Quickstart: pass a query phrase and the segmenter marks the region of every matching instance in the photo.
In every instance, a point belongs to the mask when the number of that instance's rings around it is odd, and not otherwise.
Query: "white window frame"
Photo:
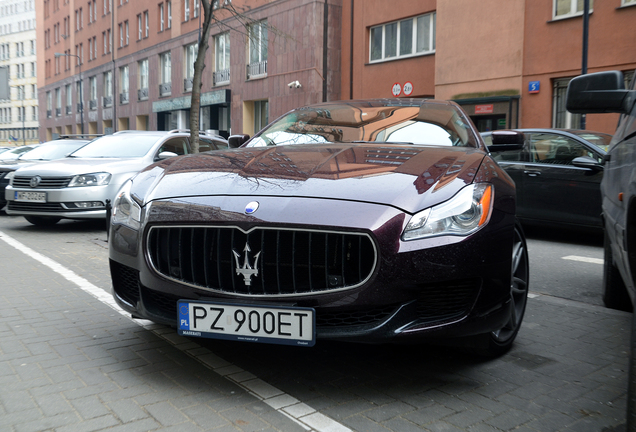
[[[219,71],[223,70],[230,69],[230,57],[231,53],[230,46],[230,36],[229,32],[225,32],[215,36],[215,71]]]
[[[160,12],[160,32],[163,32],[165,28],[164,9],[164,4],[163,2],[160,6],[159,10]]]
[[[147,58],[138,62],[139,72],[138,74],[139,78],[139,89],[149,89],[149,62]]]
[[[144,11],[145,32],[145,38],[148,38],[149,36],[149,13],[148,11]]]
[[[636,5],[636,0],[621,0],[621,6],[623,7],[628,6],[632,6]]]
[[[267,20],[262,20],[248,25],[248,39],[249,43],[248,52],[248,64],[256,63],[266,61],[268,58],[268,29]],[[252,56],[253,51],[258,54],[258,58],[253,61]]]
[[[436,11],[411,18],[403,19],[386,23],[381,25],[371,27],[369,31],[369,63],[377,63],[399,59],[409,58],[418,56],[434,54],[436,50]],[[429,36],[428,34],[429,47],[419,51],[417,50],[418,28],[417,24],[420,19],[429,20],[428,26]],[[401,54],[401,27],[405,21],[411,21],[411,53]],[[387,26],[396,25],[396,30],[395,55],[387,56],[386,49]],[[374,49],[374,35],[381,31],[381,36],[379,58],[374,58],[374,53],[378,54]]]
[[[103,74],[103,89],[104,97],[112,97],[113,93],[112,71],[108,71]]]
[[[190,17],[190,9],[189,0],[184,0],[184,21],[189,21]]]
[[[128,93],[129,91],[129,66],[128,65],[120,67],[120,78],[121,92],[124,93]]]
[[[583,9],[578,10],[578,0],[553,0],[553,6],[552,10],[553,20],[565,19],[569,18],[583,15]],[[569,11],[568,12],[557,15],[557,7],[559,1],[568,2],[570,3]],[[593,0],[590,0],[590,10],[589,8],[590,14],[593,10]]]
[[[185,78],[189,79],[194,77],[194,63],[196,59],[198,51],[198,43],[194,43],[185,46],[185,60],[184,64],[185,70]]]
[[[171,29],[172,25],[172,9],[171,0],[169,0],[165,3],[167,3],[167,28],[170,29]]]
[[[161,74],[160,78],[161,80],[161,84],[171,83],[171,53],[172,52],[168,51],[160,54],[160,70]]]
[[[193,0],[194,3],[193,8],[193,18],[197,18],[199,15],[200,9],[200,5],[199,0]]]
[[[141,40],[142,38],[142,14],[138,14],[137,16],[138,20],[138,40]]]

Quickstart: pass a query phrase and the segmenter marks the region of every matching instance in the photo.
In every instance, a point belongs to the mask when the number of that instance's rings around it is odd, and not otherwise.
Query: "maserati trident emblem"
[[[34,188],[37,187],[40,183],[42,179],[40,176],[36,176],[32,178],[31,179],[29,183],[30,187]]]
[[[243,275],[245,286],[250,286],[252,276],[258,276],[258,263],[259,257],[261,252],[259,251],[254,257],[254,266],[252,267],[249,262],[248,254],[251,250],[249,244],[246,242],[244,249],[244,261],[242,265],[240,263],[240,254],[233,250],[232,251],[235,257],[236,264],[236,268],[235,270],[237,275]]]

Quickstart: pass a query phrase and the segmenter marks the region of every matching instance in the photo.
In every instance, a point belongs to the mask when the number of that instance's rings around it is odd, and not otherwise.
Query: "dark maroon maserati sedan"
[[[525,237],[515,218],[515,185],[491,157],[466,114],[453,102],[401,99],[331,102],[291,110],[253,137],[233,136],[229,142],[240,148],[173,158],[151,165],[123,186],[113,204],[110,226],[110,266],[116,302],[134,316],[177,327],[180,335],[305,346],[327,339],[374,343],[432,341],[465,345],[486,356],[506,353],[518,333],[526,305],[529,268]],[[498,149],[520,149],[523,135],[512,132],[492,138]]]

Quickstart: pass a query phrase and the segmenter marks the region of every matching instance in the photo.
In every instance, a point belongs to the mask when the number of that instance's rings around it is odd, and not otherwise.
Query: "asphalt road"
[[[497,359],[480,359],[464,352],[427,344],[412,346],[379,346],[321,342],[311,349],[182,338],[172,328],[131,320],[108,307],[109,280],[106,234],[102,223],[64,221],[51,228],[33,227],[21,218],[0,215],[0,267],[4,282],[0,284],[0,383],[0,431],[45,430],[61,431],[102,430],[117,426],[124,430],[255,430],[376,431],[620,431],[624,430],[627,386],[628,343],[631,315],[600,307],[602,243],[585,235],[529,230],[528,245],[531,263],[531,295],[520,334],[511,352]],[[49,326],[36,325],[51,319],[67,331],[61,334]]]

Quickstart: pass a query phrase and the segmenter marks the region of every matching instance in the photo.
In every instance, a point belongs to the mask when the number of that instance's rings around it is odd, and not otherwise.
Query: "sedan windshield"
[[[42,145],[30,151],[24,153],[20,155],[19,159],[24,160],[54,160],[63,158],[88,142],[89,141],[72,141],[68,142],[52,143]]]
[[[71,157],[84,158],[135,158],[142,157],[150,151],[155,143],[161,138],[157,135],[148,135],[136,134],[132,135],[120,134],[108,135],[96,139],[87,144],[70,155]]]
[[[369,104],[341,103],[301,108],[293,111],[270,125],[251,140],[247,147],[254,147],[280,145],[351,142],[408,144],[442,146],[477,146],[472,130],[466,118],[452,105],[436,103],[425,103],[421,106],[392,105],[383,103]]]

